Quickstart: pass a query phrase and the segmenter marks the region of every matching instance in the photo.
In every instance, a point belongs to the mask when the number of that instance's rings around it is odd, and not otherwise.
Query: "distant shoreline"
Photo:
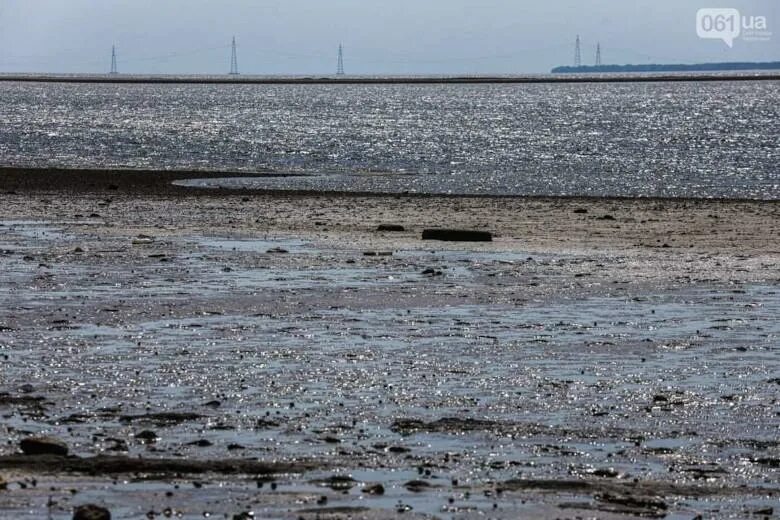
[[[374,85],[397,84],[532,84],[607,83],[682,82],[761,81],[780,81],[780,73],[768,73],[746,74],[743,70],[741,74],[720,73],[716,74],[661,74],[639,75],[634,74],[620,75],[609,74],[591,75],[564,75],[560,76],[546,75],[504,76],[395,76],[385,77],[363,76],[296,76],[292,77],[280,76],[183,76],[153,75],[108,75],[18,74],[0,74],[0,82],[55,83],[110,84],[214,84],[237,85]]]
[[[664,73],[701,73],[724,72],[771,71],[780,70],[780,62],[725,62],[690,64],[634,64],[618,65],[614,64],[591,66],[560,66],[552,69],[551,74],[601,74]]]

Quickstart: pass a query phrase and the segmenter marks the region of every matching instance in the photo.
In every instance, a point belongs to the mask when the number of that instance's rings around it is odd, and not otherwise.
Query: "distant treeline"
[[[588,66],[561,66],[554,68],[551,72],[555,74],[560,73],[621,73],[644,72],[703,72],[726,71],[765,70],[780,70],[780,62],[726,62],[724,63],[680,64],[612,65]]]

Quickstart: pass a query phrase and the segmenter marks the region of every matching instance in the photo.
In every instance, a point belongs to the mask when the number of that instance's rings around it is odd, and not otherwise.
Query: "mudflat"
[[[780,377],[780,202],[723,200],[389,196],[207,190],[170,186],[189,173],[6,171],[0,172],[0,415],[0,516],[70,518],[75,507],[92,502],[109,508],[117,519],[143,516],[297,518],[475,517],[522,518],[589,516],[692,518],[775,514],[778,492],[780,405],[777,400]],[[444,228],[490,232],[492,242],[422,241],[423,230]],[[68,456],[21,454],[22,439],[48,435],[68,446]]]

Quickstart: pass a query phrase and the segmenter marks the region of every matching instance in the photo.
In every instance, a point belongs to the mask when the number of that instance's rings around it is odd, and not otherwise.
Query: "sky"
[[[573,64],[576,34],[582,39],[582,64],[594,64],[596,44],[600,42],[604,64],[685,63],[720,61],[780,61],[780,0],[383,0],[0,0],[0,72],[101,73],[109,71],[112,45],[116,45],[120,73],[149,74],[223,74],[229,71],[231,37],[237,38],[239,69],[242,74],[333,74],[336,69],[338,44],[342,43],[347,74],[486,74],[547,73],[553,66]],[[696,12],[706,7],[736,7],[743,16],[765,16],[771,36],[765,41],[748,41],[739,37],[730,48],[723,40],[698,38],[696,30]]]

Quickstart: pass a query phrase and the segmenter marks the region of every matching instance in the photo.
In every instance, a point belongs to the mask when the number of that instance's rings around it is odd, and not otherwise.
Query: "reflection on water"
[[[780,151],[776,137],[780,132],[780,89],[775,81],[751,82],[540,85],[347,85],[333,86],[105,85],[1,84],[0,156],[6,165],[259,171],[267,169],[317,174],[313,177],[263,179],[251,183],[260,187],[446,193],[719,196],[777,198],[780,193]]]

